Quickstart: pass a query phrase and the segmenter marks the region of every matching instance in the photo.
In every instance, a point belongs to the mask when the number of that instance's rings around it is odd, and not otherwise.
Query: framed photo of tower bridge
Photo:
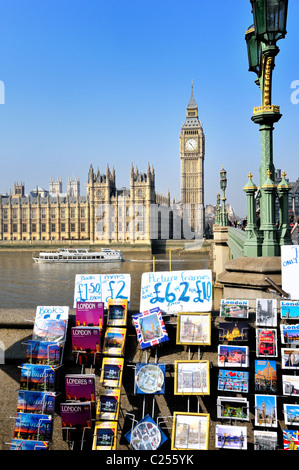
[[[197,313],[191,312],[189,313],[178,313],[177,320],[177,327],[176,344],[189,345],[211,345],[211,313]]]

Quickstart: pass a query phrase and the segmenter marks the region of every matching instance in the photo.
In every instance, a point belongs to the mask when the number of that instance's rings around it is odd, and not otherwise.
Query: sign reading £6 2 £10
[[[187,271],[153,272],[147,273],[143,273],[141,283],[140,310],[143,312],[158,305],[162,313],[195,312],[209,312],[212,308],[212,274],[210,270],[189,270]]]

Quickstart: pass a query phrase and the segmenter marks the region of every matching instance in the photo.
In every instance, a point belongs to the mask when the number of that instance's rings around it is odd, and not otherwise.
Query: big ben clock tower
[[[188,228],[194,232],[196,238],[201,238],[204,234],[204,167],[205,145],[205,136],[200,122],[198,116],[198,108],[194,98],[193,89],[193,82],[192,84],[190,101],[187,106],[186,119],[181,129],[180,140],[181,176],[181,202],[184,213],[184,224],[186,228],[186,218],[188,214]]]

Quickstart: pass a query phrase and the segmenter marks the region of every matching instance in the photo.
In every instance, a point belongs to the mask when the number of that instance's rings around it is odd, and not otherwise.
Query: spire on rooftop
[[[194,98],[193,89],[193,81],[192,79],[191,88],[191,95],[188,106],[187,105],[187,109],[193,108],[197,108],[197,105]]]

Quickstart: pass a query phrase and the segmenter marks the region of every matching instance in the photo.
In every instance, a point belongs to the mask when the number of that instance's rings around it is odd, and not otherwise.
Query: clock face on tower
[[[186,150],[191,151],[193,151],[197,149],[197,140],[193,138],[188,139],[185,143],[185,146]]]

